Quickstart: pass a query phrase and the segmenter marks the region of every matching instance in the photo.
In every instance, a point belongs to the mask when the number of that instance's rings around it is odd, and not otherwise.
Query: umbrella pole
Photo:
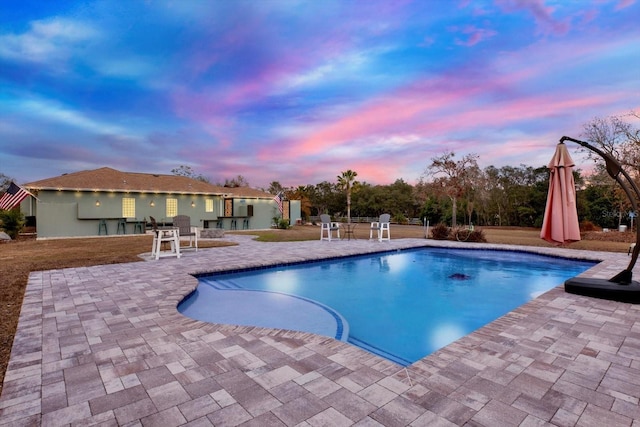
[[[560,139],[560,143],[564,143],[564,141],[572,141],[594,152],[604,158],[608,174],[617,182],[618,182],[629,199],[631,203],[634,212],[638,212],[637,202],[640,198],[640,191],[635,183],[617,160],[610,155],[593,146],[586,142],[569,137],[564,136]],[[633,249],[631,260],[627,268],[610,279],[608,281],[624,285],[628,285],[632,283],[632,270],[637,260],[640,253],[640,227],[637,227],[636,236],[636,243]],[[631,187],[630,189],[621,178],[620,175],[623,175]]]

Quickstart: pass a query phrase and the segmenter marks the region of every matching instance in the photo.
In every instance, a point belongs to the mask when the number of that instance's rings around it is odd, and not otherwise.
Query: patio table
[[[157,234],[154,239],[152,250],[152,255],[156,260],[162,257],[172,256],[181,257],[180,246],[179,229],[175,227],[169,228],[159,228],[156,232]],[[170,243],[170,251],[162,251],[161,246],[164,241]]]
[[[347,240],[350,240],[351,238],[356,239],[355,233],[354,232],[357,224],[351,223],[344,223],[340,225],[343,230],[343,232],[342,239],[347,238]]]

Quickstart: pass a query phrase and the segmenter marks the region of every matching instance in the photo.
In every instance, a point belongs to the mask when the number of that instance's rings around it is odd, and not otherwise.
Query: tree
[[[237,175],[237,177],[230,179],[225,179],[225,183],[222,185],[225,187],[233,188],[244,187],[249,187],[249,184],[247,180],[241,175]]]
[[[625,116],[612,116],[605,118],[594,118],[583,126],[583,132],[581,136],[596,147],[609,154],[621,163],[627,172],[637,181],[640,176],[640,129],[634,128],[630,122],[623,119],[623,117],[640,119],[640,115],[634,111]],[[601,171],[605,169],[604,159],[590,150],[582,149],[587,151],[588,157],[594,160]]]
[[[197,173],[193,170],[191,166],[182,165],[177,168],[172,169],[171,172],[173,175],[182,176],[190,178],[209,183],[210,182],[209,178]]]
[[[622,166],[636,184],[640,181],[640,129],[634,128],[629,121],[624,120],[623,116],[611,116],[604,118],[594,118],[583,126],[583,137],[594,146],[609,154],[620,162]],[[622,220],[622,212],[629,209],[631,205],[622,189],[615,181],[608,178],[604,161],[599,155],[588,150],[588,156],[596,162],[596,170],[592,178],[599,181],[603,185],[609,187],[609,191],[614,194],[613,200],[618,212],[619,225]],[[640,115],[633,111],[625,117],[632,119],[640,119]]]
[[[635,163],[624,156],[630,154],[636,159],[640,150],[640,129],[634,128],[630,122],[623,119],[623,117],[640,119],[640,114],[632,112],[625,116],[612,116],[604,118],[597,117],[583,125],[583,132],[581,136],[605,152],[610,154],[622,163]],[[589,157],[599,162],[603,160],[601,157],[588,150]]]
[[[309,191],[314,187],[310,186],[298,186],[298,187],[289,191],[288,199],[300,200],[302,218],[303,217],[306,221],[311,215],[311,211],[312,205],[310,200]]]
[[[499,225],[516,226],[532,226],[539,222],[541,226],[545,206],[548,186],[549,172],[547,167],[534,168],[530,166],[520,165],[519,167],[507,166],[497,169],[492,166],[485,169],[485,175],[491,184],[491,198],[495,201],[491,204],[496,209],[493,213]]]
[[[348,223],[351,223],[351,194],[353,187],[358,185],[358,182],[354,180],[358,173],[354,171],[348,170],[343,172],[337,176],[338,180],[338,187],[346,192],[347,202],[347,215]]]
[[[378,214],[386,212],[391,214],[394,219],[399,222],[405,221],[408,218],[416,217],[417,206],[414,197],[413,187],[402,179],[397,179],[393,184],[382,187],[383,189],[384,199],[381,212]]]
[[[472,188],[472,176],[478,173],[479,169],[477,163],[478,155],[474,154],[468,154],[458,161],[454,160],[455,152],[447,152],[439,157],[433,158],[431,165],[427,167],[425,174],[431,176],[437,188],[451,200],[452,206],[452,227],[456,227],[457,223],[457,202],[462,197]]]
[[[276,195],[280,193],[284,193],[285,189],[278,181],[272,181],[269,186],[267,190],[267,192],[271,194]]]
[[[5,210],[0,210],[0,230],[4,230],[12,239],[16,239],[23,228],[25,223],[25,219],[23,214],[17,209]]]
[[[10,185],[14,180],[10,177],[2,173],[0,173],[0,194],[4,193]]]
[[[585,200],[586,210],[584,214],[584,218],[597,225],[604,228],[616,228],[620,225],[621,214],[618,209],[612,209],[612,206],[618,206],[619,202],[616,198],[617,196],[611,192],[609,182],[605,185],[600,185],[595,182],[591,182],[591,184],[581,192]],[[611,181],[610,176],[607,181]]]
[[[314,186],[307,186],[306,193],[310,201],[317,211],[316,216],[325,213],[331,213],[337,206],[336,201],[335,185],[327,181],[324,181]]]

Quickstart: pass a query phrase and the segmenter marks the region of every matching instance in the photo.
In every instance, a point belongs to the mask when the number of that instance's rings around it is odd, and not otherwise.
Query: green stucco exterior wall
[[[176,199],[177,215],[188,215],[191,219],[191,225],[200,228],[215,228],[218,221],[222,221],[223,229],[231,229],[231,218],[225,218],[224,199],[217,195],[165,194],[109,192],[97,191],[93,192],[40,190],[37,195],[38,199],[35,204],[30,200],[25,200],[21,206],[24,214],[36,216],[37,238],[76,237],[84,237],[104,235],[104,231],[99,229],[100,222],[104,219],[109,235],[122,234],[122,229],[118,229],[118,222],[124,218],[126,234],[137,232],[136,223],[146,223],[152,215],[160,224],[172,222],[172,216],[167,213],[167,199]],[[236,229],[243,229],[243,219],[248,219],[248,229],[266,229],[270,227],[274,216],[279,213],[275,202],[271,199],[232,198],[233,216],[237,216]],[[290,201],[291,224],[295,224],[300,217],[300,201]],[[133,216],[125,216],[123,212],[123,198],[133,199],[135,207]],[[252,205],[253,215],[248,217],[249,205]],[[207,211],[207,199],[212,201],[208,204],[213,210]]]

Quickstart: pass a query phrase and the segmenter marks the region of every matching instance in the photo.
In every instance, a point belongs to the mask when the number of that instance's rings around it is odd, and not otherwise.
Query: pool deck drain
[[[245,236],[226,236],[240,245],[187,252],[179,259],[33,272],[30,276],[0,400],[0,425],[156,425],[337,426],[570,425],[640,426],[640,306],[565,294],[562,285],[405,369],[343,342],[307,333],[204,323],[179,315],[175,305],[198,284],[192,274],[432,245],[465,248],[465,244],[418,239],[401,239],[383,242],[361,240],[320,242],[258,243]],[[586,277],[610,278],[628,265],[627,253],[598,253],[565,249],[471,244],[473,248],[518,249],[603,262],[582,274]]]

